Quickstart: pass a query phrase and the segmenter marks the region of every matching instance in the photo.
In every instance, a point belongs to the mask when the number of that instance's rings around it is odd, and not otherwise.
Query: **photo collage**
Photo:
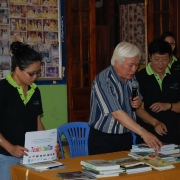
[[[58,14],[59,0],[0,0],[0,79],[4,78],[11,70],[11,60],[9,55],[10,49],[10,43],[18,41],[27,44],[32,48],[41,54],[42,58],[41,69],[41,77],[38,79],[49,78],[56,78],[60,77],[60,69],[59,46],[59,38],[58,40],[59,32]]]

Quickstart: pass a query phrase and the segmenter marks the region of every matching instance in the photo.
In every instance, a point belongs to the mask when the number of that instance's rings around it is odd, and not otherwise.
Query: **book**
[[[179,153],[180,151],[179,147],[177,147],[179,146],[174,144],[170,144],[168,145],[163,145],[163,146],[160,151],[157,152],[163,154],[164,154],[166,155],[174,153]],[[152,148],[149,148],[147,145],[143,144],[136,144],[138,145],[133,145],[131,150],[129,151],[133,153],[133,152],[137,153],[135,152],[150,152],[152,153],[156,151]]]
[[[150,154],[148,155],[140,158],[138,159],[148,165],[150,165],[153,169],[160,170],[160,171],[163,170],[174,168],[174,165],[173,165],[165,160],[161,158],[155,154]]]
[[[63,165],[61,162],[53,161],[44,161],[46,162],[41,162],[29,164],[23,164],[21,163],[19,164],[27,168],[29,168],[35,170],[44,171],[42,170],[47,170],[60,167],[60,166],[64,166]]]
[[[76,171],[72,172],[67,172],[63,173],[59,173],[56,175],[64,180],[82,180],[80,179],[84,180],[87,180],[92,179],[90,180],[95,180],[97,179],[93,176],[87,174],[80,171]]]
[[[132,149],[133,151],[136,150],[142,150],[143,149],[145,151],[153,151],[154,153],[154,149],[149,147],[146,143],[142,143],[140,144],[132,145]],[[163,146],[162,146],[160,151],[171,150],[176,148],[177,147],[179,146],[175,144],[173,144],[163,143]]]
[[[82,166],[82,169],[86,169],[86,170],[95,172],[99,174],[105,175],[106,174],[119,173],[124,172],[124,170],[125,169],[121,168],[110,170],[94,170],[94,169]]]
[[[179,149],[173,149],[171,150],[161,151],[157,152],[165,155],[168,155],[176,153],[179,153],[180,151]]]
[[[128,174],[130,174],[142,172],[151,171],[152,169],[152,167],[148,165],[144,164],[138,164],[140,165],[130,166],[132,167],[127,167],[125,168],[125,172]]]
[[[115,173],[105,174],[100,174],[97,172],[89,170],[83,169],[83,172],[89,175],[91,175],[97,178],[109,177],[118,176],[119,176],[119,173]]]
[[[163,144],[162,149],[170,148],[174,148],[179,146],[178,145],[171,143],[161,143]],[[140,143],[142,144],[138,144],[132,145],[132,148],[147,147],[148,148],[150,147],[145,143]]]
[[[98,160],[85,160],[80,162],[80,164],[86,167],[87,167],[97,170],[109,170],[116,169],[120,168],[120,165],[119,165],[114,162],[109,161],[100,159]]]
[[[174,154],[170,154],[170,156],[175,158],[180,157],[180,153],[172,153]]]
[[[116,162],[115,163],[120,165],[120,167],[130,167],[142,164],[143,164],[145,163],[138,160],[134,159],[130,157],[126,157],[128,158],[121,158],[112,160],[112,162]]]
[[[155,153],[149,152],[141,152],[131,153],[131,151],[128,155],[135,159],[139,159],[140,158],[151,154],[155,154]],[[156,154],[157,155],[163,159],[169,161],[167,162],[171,162],[175,161],[175,158],[169,155],[165,155],[160,153],[156,153]]]
[[[150,154],[153,154],[153,152],[129,152],[128,155],[129,156],[135,159],[138,159],[142,157],[146,156]]]

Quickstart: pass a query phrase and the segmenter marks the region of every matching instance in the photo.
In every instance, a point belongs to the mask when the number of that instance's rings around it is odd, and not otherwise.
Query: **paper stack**
[[[80,162],[80,163],[82,166],[82,171],[87,174],[91,175],[97,178],[106,177],[119,176],[119,173],[121,173],[125,171],[119,167],[121,166],[119,165],[114,162],[109,161],[101,159],[98,160],[85,160]]]

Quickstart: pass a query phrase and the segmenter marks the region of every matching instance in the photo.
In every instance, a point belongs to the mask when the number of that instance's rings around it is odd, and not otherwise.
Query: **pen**
[[[59,165],[57,166],[46,168],[48,169],[52,169],[57,168],[62,166],[63,165]]]

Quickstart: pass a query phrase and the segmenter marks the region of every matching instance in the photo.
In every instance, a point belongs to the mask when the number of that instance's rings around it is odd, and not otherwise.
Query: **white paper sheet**
[[[50,130],[39,131],[27,132],[25,135],[25,148],[27,148],[29,150],[28,155],[23,157],[23,164],[28,164],[40,162],[49,161],[57,159],[57,154],[55,150],[55,147],[57,143],[57,129],[52,129]]]

